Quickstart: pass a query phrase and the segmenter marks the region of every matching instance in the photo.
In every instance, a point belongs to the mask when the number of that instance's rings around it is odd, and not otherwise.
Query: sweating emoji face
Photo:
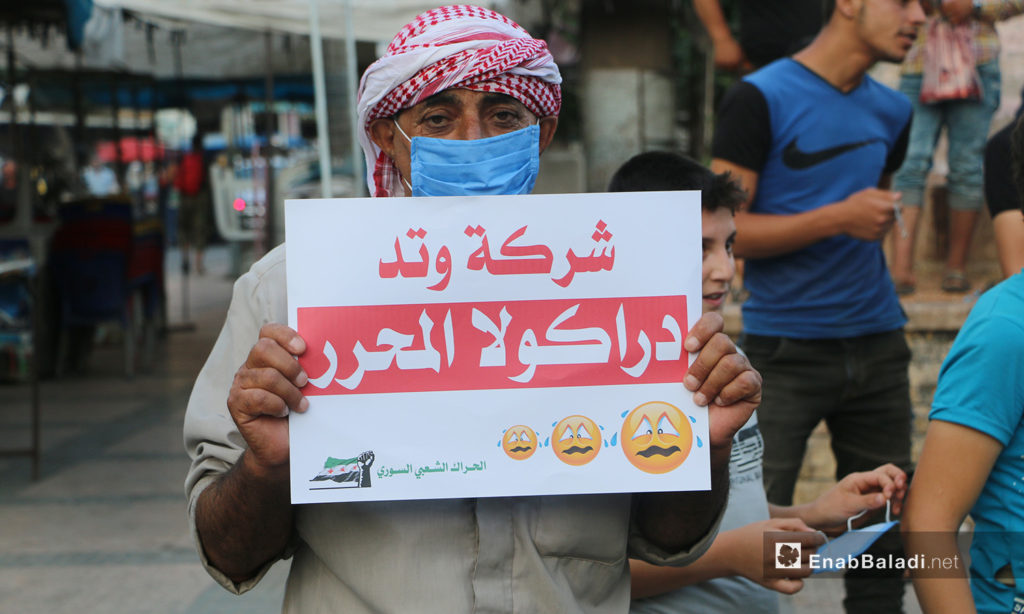
[[[536,450],[537,444],[537,438],[534,430],[529,427],[521,425],[516,425],[505,431],[502,440],[502,448],[507,455],[514,460],[524,460],[533,455]]]
[[[629,462],[644,472],[657,474],[666,473],[680,466],[688,455],[692,445],[693,436],[691,427],[686,417],[678,408],[663,402],[650,402],[639,406],[630,412],[624,421],[621,434],[622,448]]]
[[[577,466],[586,464],[595,458],[599,451],[601,446],[600,430],[594,421],[584,416],[575,415],[565,418],[556,424],[552,437],[552,447],[558,459],[568,464]]]

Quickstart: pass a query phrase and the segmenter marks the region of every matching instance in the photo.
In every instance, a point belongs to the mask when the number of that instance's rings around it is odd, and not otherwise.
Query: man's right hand
[[[753,66],[746,57],[739,43],[730,35],[724,35],[718,38],[713,38],[712,42],[713,50],[713,58],[716,69],[745,74],[753,70]]]
[[[258,472],[287,466],[289,457],[288,427],[287,418],[289,411],[304,412],[310,403],[303,396],[300,389],[309,379],[295,358],[306,351],[306,343],[294,330],[282,324],[270,323],[261,328],[258,341],[251,350],[245,362],[236,372],[229,394],[227,403],[231,416],[249,447],[246,459],[250,468]]]
[[[803,578],[810,576],[812,572],[809,566],[810,554],[814,553],[826,540],[821,533],[815,531],[798,518],[772,518],[767,520],[752,523],[734,530],[741,547],[736,550],[737,556],[734,564],[736,573],[745,577],[769,589],[785,594],[794,594],[803,588]],[[787,539],[801,542],[801,565],[790,571],[788,577],[767,577],[765,570],[775,567],[774,553],[763,547],[764,534],[771,532],[793,532]]]
[[[227,400],[228,409],[248,447],[235,465],[199,494],[195,511],[196,529],[210,563],[235,582],[240,583],[253,578],[262,566],[280,557],[287,547],[295,524],[289,496],[289,447],[287,414],[291,411],[306,411],[308,403],[299,390],[308,379],[295,357],[305,352],[306,344],[295,331],[282,324],[267,324],[261,328],[258,340],[235,375]]]
[[[840,232],[855,238],[867,241],[878,241],[887,233],[895,218],[895,209],[901,197],[901,193],[877,188],[866,188],[851,195],[845,199],[831,206],[837,217]]]
[[[724,332],[724,321],[720,314],[711,312],[702,315],[687,334],[684,347],[689,352],[700,352],[689,368],[683,385],[694,394],[694,402],[699,406],[707,406],[709,413],[709,442],[712,450],[724,451],[723,460],[727,465],[734,434],[745,424],[761,401],[762,385],[761,375],[753,368],[745,355],[738,352],[735,344]]]

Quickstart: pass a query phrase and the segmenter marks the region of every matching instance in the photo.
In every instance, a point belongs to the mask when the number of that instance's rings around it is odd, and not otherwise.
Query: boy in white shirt
[[[789,594],[799,591],[810,571],[805,565],[788,578],[764,576],[763,534],[767,532],[806,531],[805,552],[810,552],[825,541],[819,530],[834,533],[846,528],[846,520],[862,511],[883,508],[887,499],[892,499],[892,511],[898,514],[907,486],[904,472],[890,463],[869,472],[852,473],[813,502],[790,507],[768,504],[762,482],[763,443],[755,412],[734,437],[730,465],[729,500],[719,533],[709,550],[690,566],[671,568],[657,566],[631,559],[632,613],[737,612],[778,613],[780,604],[774,591]],[[737,232],[733,217],[737,207],[747,199],[743,190],[729,173],[716,174],[688,157],[671,152],[647,152],[630,158],[613,176],[608,191],[646,191],[701,190],[702,211],[702,304],[704,312],[722,310],[736,270],[732,247]]]

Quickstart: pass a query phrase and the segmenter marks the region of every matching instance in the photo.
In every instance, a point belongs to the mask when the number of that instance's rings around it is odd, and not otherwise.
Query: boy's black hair
[[[609,192],[647,191],[701,190],[702,210],[713,212],[720,208],[725,208],[734,213],[746,199],[746,193],[729,173],[716,174],[689,157],[679,153],[664,151],[652,151],[636,155],[622,165],[613,176],[608,187]]]
[[[1024,113],[1018,117],[1015,126],[1011,133],[1011,148],[1013,163],[1013,175],[1020,201],[1021,210],[1024,211]]]

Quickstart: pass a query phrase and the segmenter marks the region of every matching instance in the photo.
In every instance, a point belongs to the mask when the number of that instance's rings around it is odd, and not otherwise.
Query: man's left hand
[[[709,438],[712,449],[730,446],[734,434],[745,424],[761,401],[762,379],[746,357],[739,352],[730,338],[723,333],[724,321],[718,313],[705,313],[691,329],[685,341],[685,349],[690,352],[699,352],[684,380],[685,387],[694,393],[694,402],[700,406],[709,406]]]
[[[875,510],[884,507],[887,500],[891,502],[891,513],[897,516],[902,510],[902,502],[907,490],[907,476],[901,469],[892,464],[885,464],[871,471],[852,473],[846,476],[814,502],[804,520],[810,526],[830,532],[840,532],[846,529],[847,520],[865,510]]]

